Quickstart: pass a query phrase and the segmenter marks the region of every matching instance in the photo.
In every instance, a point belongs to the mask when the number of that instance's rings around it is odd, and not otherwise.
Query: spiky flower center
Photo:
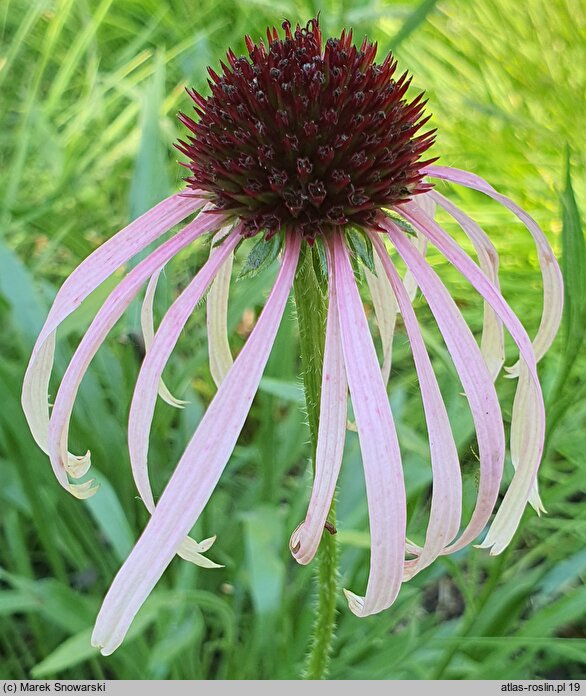
[[[317,18],[302,28],[299,24],[293,33],[289,22],[284,22],[285,37],[281,40],[275,28],[267,30],[268,47],[245,37],[250,57],[238,57],[230,50],[220,76],[209,68],[211,95],[206,98],[189,89],[199,121],[180,113],[180,120],[192,131],[187,141],[180,140],[176,147],[189,158],[188,186],[206,191],[217,208],[242,219],[247,237],[262,231],[269,237],[283,227],[291,227],[310,240],[336,226],[370,224],[377,210],[399,203],[429,188],[420,175],[422,153],[433,143],[434,131],[415,136],[430,117],[421,119],[425,104],[422,93],[408,103],[404,97],[411,81],[406,72],[395,80],[396,62],[390,52],[381,65],[374,62],[377,46],[365,38],[360,48],[352,44],[352,31],[327,40],[324,48]]]

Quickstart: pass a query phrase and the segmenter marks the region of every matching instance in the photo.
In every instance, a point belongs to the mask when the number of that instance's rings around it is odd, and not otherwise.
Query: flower
[[[507,370],[518,382],[511,420],[511,459],[516,472],[481,546],[499,554],[511,540],[527,502],[542,512],[536,478],[544,443],[545,414],[536,365],[554,339],[562,314],[561,274],[546,237],[528,214],[476,175],[420,159],[433,143],[434,132],[419,133],[425,123],[423,95],[407,100],[408,74],[395,78],[397,64],[390,53],[381,64],[375,63],[376,45],[365,39],[359,48],[352,43],[352,31],[323,43],[317,19],[302,27],[284,23],[285,37],[268,29],[267,44],[246,39],[249,56],[237,58],[230,50],[220,76],[210,69],[210,97],[188,90],[198,118],[179,116],[191,134],[176,147],[187,157],[187,190],[160,203],[100,247],[76,269],[61,287],[35,346],[24,381],[23,407],[35,440],[48,455],[61,486],[81,499],[96,492],[95,482],[75,482],[87,474],[91,458],[68,453],[68,427],[77,390],[93,356],[114,324],[147,282],[142,315],[146,352],[131,404],[128,439],[133,476],[140,496],[152,517],[106,595],[92,639],[108,655],[121,643],[134,617],[176,553],[200,566],[216,566],[205,555],[215,538],[198,542],[187,536],[212,493],[233,450],[257,390],[303,253],[321,258],[329,295],[315,477],[306,517],[291,536],[291,552],[299,563],[310,563],[319,545],[341,466],[350,393],[362,453],[368,501],[371,542],[370,572],[364,597],[345,590],[351,611],[360,617],[378,612],[392,605],[402,584],[438,558],[471,544],[487,527],[499,495],[505,455],[504,424],[494,385],[504,363],[504,329],[509,332],[519,351],[519,361]],[[207,299],[210,368],[218,389],[156,506],[149,480],[147,462],[148,441],[157,396],[180,408],[160,377],[186,322],[209,288]],[[432,186],[437,179],[480,191],[509,209],[522,221],[535,240],[543,277],[543,318],[533,342],[499,291],[497,252],[482,228]],[[397,313],[401,315],[412,350],[427,423],[433,482],[430,517],[423,547],[406,540],[406,500],[400,449],[386,388],[391,368],[391,351]],[[480,475],[476,506],[469,522],[460,533],[462,484],[458,456],[447,413],[411,302],[419,287],[441,331],[468,400],[477,433]],[[258,321],[235,361],[229,350],[226,325],[227,299],[234,254],[243,236],[260,238],[247,262],[254,265],[281,254],[280,271]],[[81,341],[63,377],[50,412],[48,392],[57,328],[99,284],[174,226],[195,215],[183,228],[130,270],[102,306]],[[173,256],[205,234],[214,235],[209,259],[170,307],[155,333],[152,304],[159,274]],[[431,242],[479,293],[485,304],[481,345],[477,343],[453,299],[425,258],[426,245]],[[384,349],[382,368],[378,361],[352,266],[357,259],[363,264]],[[433,220],[436,205],[453,217],[473,244],[479,265]],[[393,260],[395,253],[405,263],[407,273],[401,278]]]

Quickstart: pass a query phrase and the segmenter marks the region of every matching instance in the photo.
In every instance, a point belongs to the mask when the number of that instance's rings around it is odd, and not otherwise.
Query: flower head
[[[315,554],[324,529],[342,460],[350,394],[364,465],[372,543],[368,584],[363,596],[346,590],[350,610],[362,617],[390,607],[402,585],[440,556],[462,548],[488,529],[481,545],[498,554],[511,540],[527,502],[541,512],[536,476],[543,449],[545,426],[543,399],[536,365],[554,339],[561,318],[562,286],[558,265],[543,233],[528,214],[477,175],[419,160],[434,138],[432,133],[416,134],[423,124],[421,95],[408,102],[406,74],[394,81],[396,62],[389,56],[377,66],[374,44],[353,45],[351,32],[323,43],[317,19],[303,28],[284,24],[284,40],[273,30],[267,32],[268,46],[247,40],[249,58],[238,58],[230,51],[221,77],[212,72],[208,99],[190,91],[198,120],[180,116],[192,135],[178,147],[189,159],[188,192],[169,197],[105,243],[77,268],[61,287],[35,346],[24,381],[23,407],[36,442],[49,456],[56,476],[64,488],[81,499],[97,491],[93,481],[78,482],[90,470],[90,453],[78,457],[68,452],[68,429],[76,393],[89,364],[110,329],[146,284],[142,316],[147,351],[136,384],[129,418],[129,449],[133,475],[140,496],[152,517],[111,587],[98,617],[93,639],[107,655],[121,643],[133,618],[175,554],[207,568],[216,565],[205,556],[215,538],[197,542],[188,535],[214,489],[239,437],[271,350],[302,252],[320,254],[329,297],[314,483],[306,517],[291,535],[291,552],[300,563],[309,563]],[[148,442],[157,395],[174,407],[182,407],[162,382],[161,375],[187,321],[207,291],[210,368],[218,390],[156,505],[148,477]],[[472,219],[427,183],[426,178],[446,181],[482,192],[514,213],[535,239],[543,277],[543,311],[541,324],[533,342],[499,290],[497,252],[485,232]],[[433,482],[429,521],[423,546],[406,540],[406,498],[399,442],[387,393],[396,318],[400,313],[411,346],[426,418]],[[462,486],[459,459],[449,419],[412,303],[418,288],[430,308],[452,358],[470,408],[478,440],[479,484],[475,509],[466,524],[461,523]],[[242,237],[262,233],[259,243],[280,252],[280,270],[264,308],[248,340],[234,361],[227,339],[226,312],[233,257]],[[83,337],[65,373],[50,411],[48,391],[57,328],[100,283],[181,221],[186,225],[133,267],[106,300]],[[151,305],[160,272],[177,253],[210,232],[215,235],[208,260],[172,304],[155,332]],[[484,303],[484,325],[479,345],[440,278],[424,257],[428,243],[434,245],[478,292]],[[491,517],[499,495],[505,455],[504,425],[494,383],[503,365],[505,328],[518,348],[519,360],[507,372],[519,380],[512,412],[510,445],[514,476],[492,523]],[[352,257],[362,260],[383,347],[382,366],[378,360],[352,266]],[[433,218],[436,205],[453,217],[474,246],[478,265]],[[401,277],[394,262],[399,256],[408,270]]]
[[[292,226],[309,241],[339,225],[373,223],[379,210],[408,200],[413,195],[430,189],[419,170],[434,160],[418,161],[433,142],[433,131],[416,135],[429,118],[421,118],[425,104],[422,93],[410,102],[404,98],[410,83],[406,72],[394,80],[397,64],[390,53],[381,64],[374,63],[377,47],[365,38],[360,48],[353,44],[351,31],[323,42],[318,20],[313,18],[304,29],[298,25],[293,33],[289,22],[284,22],[285,37],[281,40],[276,29],[267,30],[267,45],[246,39],[250,57],[238,57],[230,50],[221,75],[209,69],[211,94],[207,99],[190,89],[198,122],[181,113],[180,118],[192,134],[188,142],[180,141],[177,148],[189,158],[187,183],[194,189],[207,191],[216,209],[243,219],[246,236],[264,231],[269,237],[285,226]]]

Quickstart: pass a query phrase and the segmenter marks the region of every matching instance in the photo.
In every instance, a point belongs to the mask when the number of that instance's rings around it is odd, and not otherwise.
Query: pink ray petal
[[[60,481],[61,472],[76,473],[68,467],[68,427],[74,403],[80,383],[92,359],[108,333],[138,293],[140,289],[150,276],[158,271],[177,253],[198,237],[209,231],[221,223],[216,216],[201,215],[160,246],[134,268],[117,286],[100,309],[84,336],[69,365],[63,378],[56,397],[48,427],[48,438],[47,447],[53,469]]]
[[[499,268],[499,259],[497,251],[488,236],[477,223],[441,194],[432,190],[429,195],[445,210],[455,219],[470,239],[477,253],[480,267],[499,291],[500,289],[498,272]],[[499,374],[505,359],[504,338],[504,329],[501,321],[487,302],[484,302],[484,310],[483,329],[481,343],[481,351],[494,380]]]
[[[196,521],[212,493],[232,452],[255,395],[284,311],[293,281],[299,255],[300,242],[298,235],[289,235],[279,275],[256,325],[230,371],[220,386],[157,505],[154,514],[126,562],[119,571],[102,605],[92,637],[92,644],[101,647],[103,654],[110,654],[120,645],[134,617],[172,559],[178,546]]]
[[[371,543],[370,571],[365,597],[344,590],[351,611],[361,617],[376,613],[390,606],[398,594],[402,580],[405,549],[406,501],[399,445],[389,403],[368,325],[347,252],[341,234],[333,238],[333,271],[336,288],[343,355],[358,431],[366,483],[369,512]]]
[[[229,292],[233,262],[233,253],[226,260],[214,279],[207,297],[207,328],[210,371],[217,388],[220,385],[233,363],[233,359],[229,344],[227,322]],[[226,234],[226,230],[221,230],[214,239],[214,243]]]
[[[435,215],[436,204],[429,192],[416,196],[413,200],[414,204],[419,205],[426,214],[433,219]],[[417,290],[417,284],[411,272],[407,270],[403,279],[403,284],[407,292],[411,302],[413,302],[415,298]],[[427,238],[418,231],[415,238],[412,237],[409,239],[422,256],[426,256],[427,250]]]
[[[200,200],[176,194],[162,202],[133,222],[106,242],[81,263],[65,282],[59,291],[34,347],[23,383],[22,406],[34,439],[43,451],[48,452],[49,395],[49,382],[53,364],[55,344],[55,332],[64,319],[78,307],[88,295],[118,268],[179,222],[195,211],[201,204]],[[82,489],[70,486],[65,469],[60,469],[57,475],[61,485],[76,495],[80,492],[87,493],[87,485]]]
[[[374,255],[375,274],[365,268],[365,273],[374,309],[383,351],[382,375],[386,390],[388,383],[391,369],[393,342],[398,308],[395,297],[378,255]]]
[[[148,473],[148,447],[157,394],[157,386],[160,382],[162,373],[175,346],[188,320],[221,267],[229,257],[241,239],[241,228],[239,225],[219,246],[214,249],[208,260],[186,288],[173,303],[163,318],[154,339],[150,350],[143,361],[137,380],[130,408],[128,432],[129,451],[132,471],[138,492],[149,512],[153,513],[155,506]]]
[[[499,553],[507,546],[515,532],[526,504],[529,500],[542,509],[536,488],[536,478],[542,454],[545,434],[545,412],[542,392],[537,373],[536,358],[531,343],[523,326],[494,285],[470,258],[439,225],[425,217],[418,209],[408,204],[402,207],[403,215],[426,234],[429,239],[462,274],[491,306],[503,322],[519,349],[520,363],[519,383],[515,397],[511,427],[511,452],[515,474],[482,547],[490,546],[493,554]],[[523,437],[524,446],[517,446],[518,437]]]
[[[150,278],[141,308],[141,326],[144,344],[146,353],[150,349],[154,336],[155,331],[154,326],[154,299],[159,278],[163,269],[160,269]],[[189,402],[175,398],[161,378],[158,390],[160,398],[169,405],[176,408],[182,408]]]
[[[472,173],[450,167],[428,166],[423,169],[422,173],[434,178],[439,178],[480,191],[497,201],[510,210],[523,222],[534,239],[536,246],[543,279],[543,308],[541,322],[533,343],[533,347],[537,361],[541,359],[552,343],[558,331],[562,316],[563,304],[563,278],[558,264],[547,239],[533,218],[509,198],[499,193],[482,178]],[[507,370],[511,376],[517,376],[519,372],[519,362]]]
[[[416,369],[419,381],[429,436],[433,481],[430,519],[427,530],[425,544],[416,561],[406,561],[405,580],[409,579],[421,570],[431,564],[458,533],[460,524],[462,489],[459,458],[446,409],[421,332],[416,316],[407,293],[382,241],[377,233],[371,233],[370,237],[398,302],[412,350]]]
[[[413,248],[403,233],[390,221],[384,219],[383,224],[400,256],[413,273],[435,318],[454,363],[469,403],[476,430],[480,457],[480,482],[475,509],[467,526],[457,541],[447,547],[443,553],[452,552],[464,547],[477,537],[486,526],[498,497],[505,456],[505,439],[500,407],[492,379],[485,364],[475,339],[451,296],[433,269]],[[412,224],[414,218],[407,218]]]
[[[336,286],[333,279],[331,256],[328,252],[329,268],[329,298],[321,392],[319,425],[315,469],[315,477],[310,500],[305,520],[298,526],[291,537],[290,546],[293,557],[301,564],[308,564],[313,558],[320,543],[333,497],[342,461],[345,439],[347,412],[347,393],[348,389],[341,344],[336,291]]]

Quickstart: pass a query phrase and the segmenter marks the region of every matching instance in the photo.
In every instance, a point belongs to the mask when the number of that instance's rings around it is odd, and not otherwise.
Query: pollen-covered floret
[[[380,65],[374,62],[377,46],[365,38],[360,48],[352,43],[352,31],[327,40],[324,47],[317,18],[293,31],[289,22],[284,22],[285,38],[281,39],[275,29],[267,30],[268,45],[245,38],[250,57],[238,57],[230,50],[220,76],[210,69],[211,96],[205,98],[192,89],[187,91],[195,103],[198,122],[181,113],[179,117],[192,133],[186,141],[179,141],[177,148],[190,159],[185,165],[191,172],[186,182],[193,188],[206,191],[218,209],[243,219],[245,234],[251,236],[261,231],[270,236],[283,227],[293,227],[309,241],[332,227],[348,224],[368,225],[378,210],[407,201],[412,195],[428,190],[430,186],[422,181],[421,168],[432,161],[418,161],[434,140],[434,130],[416,136],[429,117],[421,118],[425,104],[422,93],[409,103],[404,97],[411,81],[406,72],[394,80],[397,63],[390,53]]]

